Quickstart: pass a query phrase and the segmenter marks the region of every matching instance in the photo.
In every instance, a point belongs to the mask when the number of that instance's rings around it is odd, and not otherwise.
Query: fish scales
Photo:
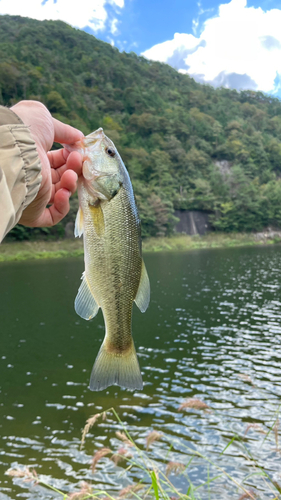
[[[105,338],[98,355],[91,374],[90,386],[91,390],[101,390],[112,384],[117,384],[130,389],[142,389],[142,380],[131,332],[133,301],[144,312],[148,305],[150,291],[148,278],[141,254],[140,222],[128,173],[113,143],[99,130],[86,137],[85,143],[90,145],[83,150],[87,159],[83,166],[83,175],[78,184],[79,202],[80,206],[76,221],[76,234],[83,232],[84,244],[85,270],[82,283],[75,301],[75,311],[87,320],[93,317],[101,307],[105,323]],[[114,153],[114,157],[109,158],[107,153],[109,146]],[[89,189],[89,180],[91,168],[93,173],[92,183]],[[101,136],[99,145],[97,145],[96,135]],[[91,139],[95,154],[91,154]]]
[[[114,346],[118,348],[122,345],[131,346],[131,313],[133,302],[137,292],[141,271],[141,258],[139,254],[138,239],[136,224],[132,224],[133,215],[130,209],[130,204],[126,202],[128,197],[121,188],[119,192],[110,202],[101,202],[100,207],[103,213],[105,230],[103,235],[98,235],[92,222],[92,213],[86,203],[83,212],[86,217],[88,228],[88,234],[85,240],[85,252],[88,257],[88,264],[86,270],[91,289],[103,311],[107,333]],[[114,205],[121,202],[122,207],[121,211],[115,209]],[[124,242],[120,246],[120,239]]]

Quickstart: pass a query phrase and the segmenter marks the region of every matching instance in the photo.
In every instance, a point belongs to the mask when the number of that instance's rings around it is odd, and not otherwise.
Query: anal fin
[[[99,307],[96,301],[91,292],[85,272],[84,272],[82,276],[82,282],[79,288],[75,301],[75,310],[78,315],[84,319],[89,320],[94,317],[98,313]]]

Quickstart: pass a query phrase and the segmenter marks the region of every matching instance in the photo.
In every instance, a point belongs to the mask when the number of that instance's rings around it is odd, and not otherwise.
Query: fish
[[[105,336],[92,369],[89,388],[94,391],[100,391],[114,384],[132,390],[141,390],[144,386],[132,335],[132,311],[134,301],[142,313],[146,311],[150,300],[150,283],[142,256],[141,241],[141,227],[132,186],[128,172],[114,144],[105,134],[102,128],[100,128],[82,139],[80,147],[72,148],[80,151],[83,155],[83,173],[78,180],[79,209],[77,213],[74,233],[77,238],[83,235],[85,270],[82,275],[82,281],[75,300],[75,312],[86,321],[94,318],[101,307],[105,325]]]

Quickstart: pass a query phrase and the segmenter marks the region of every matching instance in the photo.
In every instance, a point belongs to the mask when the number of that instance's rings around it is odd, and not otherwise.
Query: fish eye
[[[115,150],[111,148],[107,148],[106,151],[109,156],[114,157],[115,157],[116,153],[116,152]]]

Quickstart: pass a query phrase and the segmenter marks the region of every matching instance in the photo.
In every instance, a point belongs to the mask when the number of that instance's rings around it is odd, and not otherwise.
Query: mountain
[[[86,134],[101,126],[116,145],[130,173],[141,217],[144,235],[171,234],[175,225],[174,208],[209,211],[214,229],[226,231],[246,231],[259,230],[268,225],[281,226],[281,101],[260,92],[231,90],[199,84],[187,75],[183,75],[165,64],[149,61],[132,53],[121,53],[115,48],[82,31],[77,30],[60,21],[39,21],[15,16],[1,16],[0,31],[0,103],[9,106],[22,99],[34,99],[43,101],[55,117],[79,128]],[[77,202],[74,197],[70,214],[63,224],[74,218]]]

